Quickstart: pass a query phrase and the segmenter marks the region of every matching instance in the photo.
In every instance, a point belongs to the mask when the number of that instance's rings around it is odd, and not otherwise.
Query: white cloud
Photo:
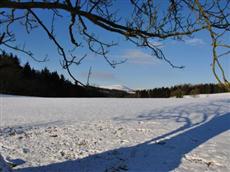
[[[205,43],[202,39],[198,38],[190,38],[192,39],[187,39],[185,40],[185,44],[195,46],[204,45]]]
[[[157,62],[156,59],[157,58],[153,58],[155,57],[149,54],[144,52],[137,49],[129,49],[131,50],[127,50],[122,56],[122,57],[127,58],[129,63],[140,64],[155,64]]]
[[[164,44],[161,42],[153,41],[148,42],[150,43],[150,45],[160,48],[164,47]]]

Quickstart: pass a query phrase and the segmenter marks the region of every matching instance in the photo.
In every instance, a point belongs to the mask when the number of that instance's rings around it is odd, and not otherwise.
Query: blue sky
[[[211,71],[211,66],[210,66],[212,59],[210,38],[207,32],[202,32],[195,35],[191,38],[185,38],[184,41],[167,40],[159,42],[159,40],[153,40],[154,43],[161,45],[163,51],[166,57],[170,59],[175,65],[184,65],[185,69],[172,69],[167,63],[152,56],[149,50],[136,47],[117,34],[112,34],[97,28],[90,23],[91,30],[95,32],[98,36],[100,38],[106,41],[115,41],[119,43],[119,45],[110,49],[109,56],[114,59],[129,59],[126,63],[119,65],[114,69],[101,57],[89,52],[89,50],[85,48],[77,48],[74,54],[80,57],[86,53],[88,54],[81,65],[72,67],[73,74],[82,82],[86,84],[88,70],[92,65],[92,75],[90,80],[90,84],[97,85],[111,85],[118,84],[127,86],[134,89],[152,88],[156,87],[169,86],[186,83],[190,83],[194,84],[199,83],[205,83],[216,82],[216,81]],[[48,38],[43,30],[39,29],[36,29],[28,35],[26,33],[22,26],[15,24],[12,29],[16,32],[17,39],[19,44],[25,44],[27,49],[33,51],[36,57],[42,57],[48,55],[49,62],[41,63],[35,62],[29,57],[17,52],[9,51],[18,55],[23,65],[27,61],[36,69],[40,69],[47,67],[52,71],[58,71],[58,73],[63,74],[68,78],[70,78],[60,64],[61,57],[58,54],[56,48]],[[57,19],[55,32],[57,38],[66,49],[71,49],[72,47],[69,42],[69,38],[66,32],[69,22],[69,17],[64,15],[63,19]],[[230,59],[226,57],[221,61],[229,77],[230,74]],[[36,11],[39,16],[44,20],[48,26],[50,23],[51,19],[46,12]],[[125,15],[124,11],[127,12],[128,6],[124,1],[119,1],[120,14]],[[230,37],[227,37],[227,38],[229,42]]]

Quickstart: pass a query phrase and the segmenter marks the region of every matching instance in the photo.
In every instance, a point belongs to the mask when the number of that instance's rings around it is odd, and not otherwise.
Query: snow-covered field
[[[164,99],[117,99],[93,98],[89,99],[85,98],[40,98],[13,96],[0,96],[0,154],[4,156],[7,162],[14,166],[13,171],[18,172],[114,172],[122,172],[126,171],[135,172],[162,172],[173,171],[180,172],[215,171],[230,172],[230,93],[225,94],[206,95],[195,98],[188,98],[178,99],[174,98]],[[2,161],[0,155],[0,166]]]

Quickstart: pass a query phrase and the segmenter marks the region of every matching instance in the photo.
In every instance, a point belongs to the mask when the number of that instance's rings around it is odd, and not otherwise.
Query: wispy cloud
[[[125,51],[123,55],[122,56],[122,57],[127,58],[129,63],[140,64],[156,64],[157,60],[151,55],[140,50],[136,49],[131,49],[126,51]]]
[[[92,71],[91,79],[92,77],[92,79],[101,80],[115,80],[116,78],[114,74],[110,72],[100,71]],[[87,77],[88,76],[88,72],[82,72],[80,75],[83,77]]]
[[[192,39],[187,39],[185,40],[185,44],[189,45],[196,46],[204,45],[205,43],[202,39],[198,38],[190,38]]]
[[[153,46],[160,48],[163,48],[164,46],[165,45],[161,42],[155,41],[150,41],[149,43]]]

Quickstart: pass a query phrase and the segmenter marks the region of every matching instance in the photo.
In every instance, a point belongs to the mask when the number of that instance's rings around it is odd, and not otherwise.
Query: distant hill
[[[130,88],[123,85],[111,85],[109,86],[98,86],[101,88],[113,90],[119,90],[124,91],[128,93],[134,94],[136,92],[132,89],[130,89]]]

